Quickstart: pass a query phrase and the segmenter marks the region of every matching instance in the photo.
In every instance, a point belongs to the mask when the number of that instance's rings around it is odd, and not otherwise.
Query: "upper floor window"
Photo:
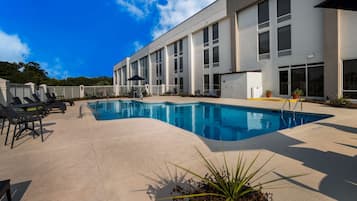
[[[179,60],[180,72],[183,72],[183,57],[180,57]]]
[[[183,39],[179,40],[179,52],[181,56],[183,53],[183,40],[181,40]]]
[[[258,24],[261,24],[266,22],[269,21],[269,0],[265,0],[261,1],[258,5]]]
[[[177,73],[178,62],[176,57],[174,60],[174,72]]]
[[[219,62],[219,47],[217,46],[215,47],[213,47],[213,66],[217,66],[217,65]]]
[[[270,52],[270,44],[269,31],[261,33],[259,35],[259,54],[260,59],[264,59],[271,58],[268,56]],[[266,56],[261,56],[264,55]]]
[[[205,49],[204,52],[204,67],[207,68],[209,67],[209,49]]]
[[[204,46],[208,46],[209,44],[209,36],[208,27],[205,27],[203,30],[203,40]]]
[[[291,54],[291,25],[286,25],[288,26],[285,26],[278,28],[278,56],[292,55]]]
[[[283,16],[289,14],[291,11],[291,6],[290,8],[291,0],[277,0],[277,17]]]
[[[218,43],[219,41],[218,42],[219,36],[219,25],[220,24],[216,23],[212,25],[212,37],[213,43]]]
[[[178,49],[177,48],[177,43],[175,41],[174,46],[174,56],[177,56]]]

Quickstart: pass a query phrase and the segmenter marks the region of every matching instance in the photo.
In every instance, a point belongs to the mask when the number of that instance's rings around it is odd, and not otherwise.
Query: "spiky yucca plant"
[[[175,196],[160,199],[158,200],[176,199],[180,199],[202,197],[215,197],[220,198],[227,201],[236,201],[245,196],[247,196],[251,193],[260,192],[265,185],[276,182],[281,180],[288,179],[296,177],[303,176],[303,174],[290,176],[282,178],[279,178],[257,183],[260,180],[272,172],[272,170],[264,172],[259,174],[262,170],[268,163],[274,157],[272,156],[256,169],[253,170],[253,167],[259,157],[258,153],[253,160],[249,163],[243,158],[243,154],[239,154],[237,160],[237,165],[233,168],[229,168],[225,155],[224,155],[224,164],[222,168],[218,168],[213,162],[209,160],[197,149],[196,149],[201,158],[203,159],[204,165],[207,169],[208,173],[207,175],[203,176],[177,164],[172,164],[176,167],[198,178],[212,189],[213,192],[206,192]]]

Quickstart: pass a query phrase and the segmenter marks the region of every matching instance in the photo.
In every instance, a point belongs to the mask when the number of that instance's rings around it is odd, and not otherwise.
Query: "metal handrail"
[[[297,107],[299,104],[299,102],[301,107],[300,108],[302,113],[303,109],[303,103],[301,98],[299,98],[297,102],[295,104],[293,110],[293,119],[295,120],[296,115],[296,111]]]
[[[289,103],[289,110],[291,110],[291,103],[289,98],[286,98],[281,108],[281,115],[283,115],[284,111],[284,109],[287,103]]]

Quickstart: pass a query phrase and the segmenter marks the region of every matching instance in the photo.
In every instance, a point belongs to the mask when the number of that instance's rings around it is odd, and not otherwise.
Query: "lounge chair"
[[[45,104],[39,103],[35,103],[34,101],[30,100],[29,102],[28,98],[29,99],[28,97],[24,97],[24,100],[29,104],[24,104],[19,97],[13,97],[13,102],[10,104],[13,105],[15,107],[21,107],[21,105],[25,105],[24,109],[29,112],[33,112],[35,111],[44,116],[48,114],[49,113],[48,109]],[[31,107],[32,106],[34,107]]]
[[[45,102],[42,102],[38,96],[36,95],[38,94],[32,94],[32,95],[34,99],[35,103],[41,103],[45,104],[48,108],[50,110],[52,110],[54,108],[61,110],[63,114],[65,112],[67,108],[65,104],[62,102],[53,102],[49,101]]]
[[[62,99],[64,100],[58,100],[55,94],[53,93],[51,94],[47,92],[45,95],[46,95],[47,100],[51,101],[52,102],[60,102],[67,103],[65,102],[69,103],[70,106],[73,106],[74,105],[74,101],[72,100],[68,100]]]
[[[28,130],[30,130],[38,134],[35,130],[35,122],[39,122],[40,124],[40,133],[42,142],[44,141],[43,137],[42,122],[42,116],[36,112],[17,111],[11,106],[6,107],[0,104],[0,108],[3,112],[6,118],[9,122],[9,126],[7,132],[5,140],[5,145],[6,147],[9,135],[10,126],[12,125],[16,125],[15,126],[11,143],[11,148],[13,148],[15,139],[20,137],[23,131]],[[31,128],[27,125],[30,123],[32,124],[32,128]],[[24,125],[23,129],[20,125]]]
[[[3,180],[5,181],[0,181],[0,198],[1,198],[6,194],[7,201],[12,201],[11,193],[10,184],[10,180]]]

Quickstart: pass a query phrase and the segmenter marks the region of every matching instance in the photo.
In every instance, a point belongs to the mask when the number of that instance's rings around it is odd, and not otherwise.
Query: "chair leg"
[[[11,191],[9,188],[6,192],[6,196],[8,201],[12,201],[11,192]]]
[[[16,124],[14,129],[13,136],[11,144],[11,150],[13,148],[14,142],[16,135],[16,129],[18,125],[19,124]],[[19,127],[20,127],[20,126],[19,125]]]
[[[8,138],[10,130],[11,125],[10,122],[9,122],[7,130],[7,132],[5,140],[5,147],[7,144]]]
[[[40,124],[40,131],[42,143],[43,141],[44,143],[43,132],[42,119],[39,120]]]
[[[5,125],[5,118],[3,118],[2,122],[1,135],[3,134],[3,130]]]
[[[33,120],[32,123],[32,129],[35,130],[35,124]],[[32,133],[33,139],[35,139],[35,133],[34,132]]]

